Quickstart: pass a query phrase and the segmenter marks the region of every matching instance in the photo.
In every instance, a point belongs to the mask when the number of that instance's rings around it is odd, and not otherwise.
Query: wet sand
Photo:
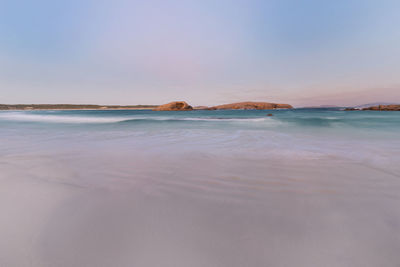
[[[1,122],[0,145],[0,266],[85,266],[157,266],[186,267],[301,266],[398,267],[400,262],[400,165],[397,157],[400,145],[397,134],[389,127],[384,131],[345,129],[325,126],[317,128],[308,126],[287,128],[278,121],[257,118],[214,121],[207,117],[205,122],[199,119],[193,121],[131,121],[132,113],[127,114],[129,123],[105,122],[103,116],[91,117],[96,123],[89,124],[86,117],[78,117],[73,120],[50,115],[52,119],[25,116],[30,122],[17,120]],[[55,118],[64,123],[55,123]]]
[[[3,157],[1,162],[0,187],[1,221],[0,259],[3,266],[398,266],[400,243],[399,177],[383,171],[334,159],[315,161],[294,160],[289,162],[257,160],[234,156],[223,158],[201,154],[167,157],[163,155],[133,158],[129,155],[89,154],[77,156],[65,153],[54,158],[52,154]]]

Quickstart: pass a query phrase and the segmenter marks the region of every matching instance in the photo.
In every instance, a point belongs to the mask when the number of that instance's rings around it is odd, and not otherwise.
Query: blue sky
[[[270,101],[290,103],[298,106],[324,104],[348,105],[379,101],[400,102],[400,2],[392,0],[375,1],[347,0],[327,1],[317,0],[214,0],[190,1],[166,0],[130,1],[126,0],[98,1],[2,0],[0,4],[0,103],[89,103],[112,104],[157,104],[175,100],[185,100],[195,105],[207,105],[246,100]]]

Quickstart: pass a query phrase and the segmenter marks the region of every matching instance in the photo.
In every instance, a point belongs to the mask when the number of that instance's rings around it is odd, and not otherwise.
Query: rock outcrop
[[[210,107],[209,110],[231,109],[255,109],[260,110],[279,109],[290,109],[294,108],[291,105],[287,104],[280,104],[264,102],[239,102],[237,103],[227,104]]]
[[[210,108],[206,106],[196,106],[192,109],[197,110],[207,110]]]
[[[152,110],[156,111],[184,111],[193,110],[193,107],[183,101],[174,101],[176,102],[172,102],[162,105],[161,105],[156,108]]]
[[[400,111],[400,105],[377,105],[379,106],[374,106],[366,108],[361,109],[363,110],[367,110],[382,111]]]

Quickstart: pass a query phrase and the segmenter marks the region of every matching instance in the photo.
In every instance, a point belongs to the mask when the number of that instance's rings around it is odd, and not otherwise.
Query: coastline
[[[399,262],[400,244],[393,233],[398,231],[397,225],[386,223],[400,221],[398,205],[400,167],[396,156],[400,150],[400,117],[395,114],[347,113],[334,110],[271,111],[273,118],[265,115],[270,112],[252,110],[232,110],[187,112],[115,111],[107,112],[19,111],[2,113],[0,117],[0,175],[0,206],[2,210],[0,250],[1,264],[7,266],[163,266],[165,261],[171,266],[262,266],[266,265],[277,266],[323,266],[327,261],[356,267],[389,266],[391,262]],[[376,251],[376,244],[383,248]]]
[[[80,104],[0,104],[0,111],[65,111],[72,110],[76,111],[107,110],[143,110],[166,111],[177,111],[200,110],[275,110],[298,109],[288,104],[279,104],[264,102],[240,102],[209,107],[205,106],[192,106],[183,101],[176,101],[161,105],[128,105],[124,106],[114,105]],[[400,111],[400,105],[391,104],[393,105],[381,105],[364,108],[350,107],[334,107],[342,111]],[[300,107],[300,109],[305,109]]]
[[[84,111],[101,110],[105,110],[103,111],[110,110],[151,110],[154,108],[111,108],[103,109],[99,108],[95,109],[88,109],[80,108],[74,109],[70,108],[72,109],[0,109],[0,111]]]
[[[128,110],[151,110],[159,106],[155,105],[129,105],[125,106],[111,105],[82,104],[83,105],[75,104],[0,104],[0,111],[30,111],[35,110],[44,111],[49,110],[49,111],[53,110],[57,111],[72,110]]]

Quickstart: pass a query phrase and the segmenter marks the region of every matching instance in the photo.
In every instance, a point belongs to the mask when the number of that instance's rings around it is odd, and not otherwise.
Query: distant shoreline
[[[0,109],[0,111],[37,111],[35,110],[42,111],[47,111],[45,110],[52,111],[57,110],[61,111],[76,110],[89,110],[87,111],[94,110],[151,110],[154,108],[111,108],[103,109],[91,108],[93,109],[87,108],[89,109],[81,108],[73,108],[67,109],[69,108],[64,109],[58,108],[51,108],[49,109]]]
[[[161,107],[178,103],[179,102],[172,102],[165,105],[128,105],[124,106],[116,105],[74,104],[0,104],[0,111],[69,111],[74,110],[78,111],[105,110],[157,110]],[[392,105],[380,105],[361,108],[355,107],[305,107],[299,107],[295,108],[286,104],[278,104],[263,102],[240,102],[238,103],[234,103],[211,107],[202,106],[194,107],[188,105],[189,109],[186,110],[238,110],[242,109],[257,110],[268,110],[291,109],[307,109],[309,108],[314,109],[339,108],[344,111],[357,111],[355,110],[363,111],[367,110],[378,111],[400,111],[400,105],[390,104]],[[173,109],[168,108],[159,110],[174,111],[183,110],[185,109]]]
[[[108,105],[86,105],[64,104],[10,104],[12,105],[4,104],[0,104],[0,111],[16,111],[43,110],[41,111],[50,110],[151,110],[159,106],[157,105],[132,105],[128,106]]]

